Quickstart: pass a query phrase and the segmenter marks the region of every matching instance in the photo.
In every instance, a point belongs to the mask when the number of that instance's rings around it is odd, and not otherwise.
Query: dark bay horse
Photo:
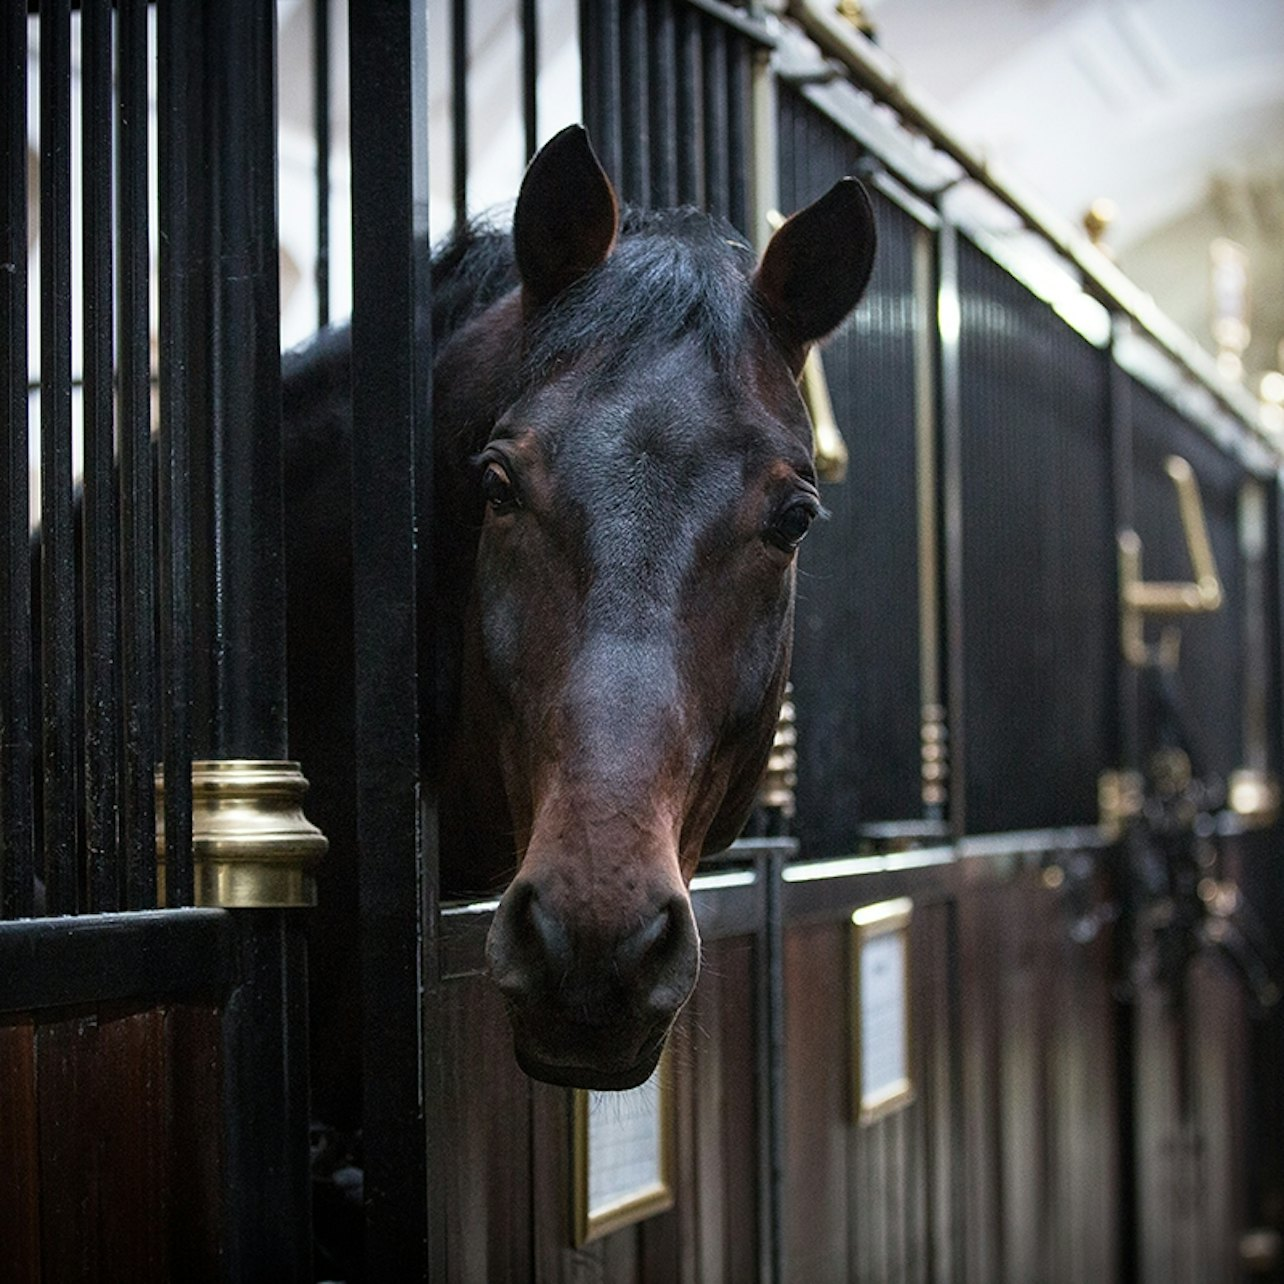
[[[699,944],[687,888],[702,854],[728,846],[746,822],[771,742],[790,660],[796,550],[821,509],[812,460],[810,423],[795,384],[809,345],[838,325],[860,298],[871,272],[875,236],[870,203],[858,183],[845,179],[777,231],[759,265],[732,229],[692,210],[620,214],[615,194],[579,127],[555,136],[529,166],[509,235],[465,229],[436,256],[433,272],[436,599],[428,603],[443,659],[437,681],[452,712],[441,762],[431,765],[440,790],[442,884],[448,892],[478,892],[507,884],[487,941],[488,970],[509,1004],[518,1062],[529,1075],[554,1083],[622,1090],[646,1079],[698,974]],[[348,501],[329,459],[348,450],[347,339],[340,331],[286,360],[287,481],[293,542],[290,569],[292,749],[315,782],[312,811],[333,839],[328,902],[355,904],[355,886],[338,853],[351,849],[351,731],[333,725],[332,709],[351,705],[350,563],[338,554]],[[318,1025],[323,1058],[344,1044],[342,1012],[335,1026]],[[328,1003],[323,960],[316,1003]]]

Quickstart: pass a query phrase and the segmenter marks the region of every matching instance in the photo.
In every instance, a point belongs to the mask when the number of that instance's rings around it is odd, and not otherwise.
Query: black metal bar
[[[193,432],[193,478],[209,478],[192,497],[199,536],[193,543],[196,682],[195,753],[200,757],[282,760],[286,755],[282,438],[279,338],[279,254],[276,218],[276,133],[269,125],[275,118],[275,9],[270,0],[207,7],[202,13],[205,164],[192,169],[197,202],[207,211],[203,243],[195,247],[204,274],[206,334],[189,334],[190,343],[207,345],[207,383],[190,385],[187,411]]]
[[[469,53],[468,0],[452,0],[451,34],[453,165],[454,214],[456,226],[462,226],[467,220],[469,149],[468,73]]]
[[[630,202],[646,206],[650,193],[650,97],[648,79],[649,38],[646,0],[626,0],[620,27],[620,68],[621,164],[618,172],[623,197]]]
[[[309,1166],[306,931],[303,921],[289,910],[237,910],[230,917],[239,984],[228,999],[223,1020],[224,1066],[223,1100],[226,1225],[224,1255],[228,1280],[309,1280],[312,1249]]]
[[[427,208],[427,44],[424,7],[373,0],[351,11],[349,32],[353,174],[354,305],[352,327],[354,572],[357,780],[360,885],[367,1278],[445,1278],[441,1182],[428,1183],[428,1156],[434,1151],[424,1098],[432,1083],[435,1049],[424,1045],[425,991],[436,946],[436,878],[434,821],[421,819],[419,673],[433,671],[416,630],[418,581],[416,529],[430,532],[429,353],[420,335],[428,301]]]
[[[174,911],[146,911],[0,924],[0,1012],[31,1012],[61,1006],[86,1006],[143,996],[156,1001],[176,995],[219,994],[230,988],[236,976],[229,912],[215,909],[190,909]]]
[[[678,203],[677,64],[676,28],[672,0],[649,0],[651,10],[650,69],[650,174],[651,178],[650,203],[655,208],[667,208]]]
[[[0,453],[0,653],[6,658],[0,666],[0,918],[30,916],[34,906],[33,728],[34,708],[31,620],[32,596],[29,521],[28,394],[27,95],[27,15],[24,6],[10,4],[0,17],[0,266]]]
[[[606,172],[615,182],[620,180],[622,154],[621,121],[620,0],[580,0],[581,69],[585,122],[597,154]]]
[[[532,159],[538,147],[538,99],[539,41],[537,0],[522,0],[521,11],[522,57],[522,102],[524,137],[524,155],[527,162]]]
[[[705,208],[714,215],[726,218],[730,216],[730,175],[727,143],[729,131],[726,31],[713,19],[702,20],[704,161],[705,169]]]
[[[966,773],[964,712],[963,599],[962,427],[959,348],[960,304],[957,230],[944,222],[937,235],[937,290],[938,380],[942,509],[941,532],[945,591],[946,649],[944,680],[949,742],[949,817],[952,835],[960,838],[966,831],[965,798]]]
[[[750,106],[751,83],[750,67],[751,53],[749,43],[738,34],[728,33],[723,38],[727,50],[728,96],[727,110],[728,218],[745,236],[752,236],[752,214],[749,195],[752,163],[750,153]]]
[[[118,136],[119,314],[118,350],[120,469],[123,726],[122,838],[125,863],[125,905],[132,910],[156,905],[154,782],[156,671],[154,572],[155,560],[155,515],[152,476],[149,291],[148,178],[147,5],[145,0],[120,0],[118,11]]]
[[[676,131],[678,166],[678,200],[701,208],[705,205],[705,170],[703,162],[704,129],[701,109],[703,68],[700,15],[683,3],[678,10],[677,50],[678,54]]]
[[[330,155],[331,149],[330,104],[331,75],[330,62],[330,0],[313,0],[313,61],[314,127],[317,158],[316,190],[317,202],[317,236],[316,285],[318,300],[318,329],[328,325],[330,308]]]
[[[119,534],[115,493],[113,390],[112,121],[112,8],[110,0],[81,0],[82,183],[83,213],[83,418],[84,450],[82,536],[85,740],[84,745],[85,816],[89,906],[97,913],[113,911],[121,907],[121,885],[118,855],[119,770],[118,627],[116,556]]]
[[[192,63],[199,54],[198,35],[173,5],[160,5],[157,16],[158,75],[159,329],[160,430],[158,439],[159,569],[162,744],[167,905],[190,905],[194,898],[191,837],[192,679],[191,498],[189,488],[191,457],[187,406],[191,396],[189,356],[192,346],[192,220],[198,213],[191,197],[189,168],[192,152],[186,141],[189,126],[199,126],[198,108],[189,98]]]
[[[46,904],[50,913],[74,913],[78,905],[77,871],[78,763],[76,712],[76,622],[71,443],[71,156],[70,152],[71,64],[69,0],[50,0],[40,8],[41,389],[41,661],[43,730],[43,795]]]

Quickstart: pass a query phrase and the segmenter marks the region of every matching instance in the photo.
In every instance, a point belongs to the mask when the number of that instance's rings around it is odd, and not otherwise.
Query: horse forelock
[[[622,363],[639,360],[684,338],[696,342],[717,367],[730,367],[744,350],[749,335],[762,329],[760,315],[753,304],[749,285],[754,265],[753,253],[731,226],[691,208],[660,211],[625,210],[616,251],[535,317],[528,336],[523,365],[528,386],[550,377],[571,360],[578,363],[588,377],[612,375]]]

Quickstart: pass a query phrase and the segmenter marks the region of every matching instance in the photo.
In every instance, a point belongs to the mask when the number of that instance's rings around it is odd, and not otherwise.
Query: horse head
[[[688,887],[701,855],[733,842],[748,816],[773,737],[790,658],[797,547],[822,509],[812,462],[811,427],[796,382],[809,345],[839,324],[866,288],[875,236],[869,201],[855,180],[844,180],[776,232],[759,264],[731,230],[693,211],[621,216],[615,195],[580,128],[556,136],[532,162],[521,188],[512,232],[519,286],[456,332],[437,360],[437,420],[460,425],[471,442],[480,526],[465,622],[460,702],[452,754],[471,838],[456,838],[463,861],[490,838],[517,858],[517,872],[500,901],[487,942],[488,968],[508,1002],[519,1063],[531,1076],[557,1083],[619,1089],[644,1081],[699,973],[699,942]]]

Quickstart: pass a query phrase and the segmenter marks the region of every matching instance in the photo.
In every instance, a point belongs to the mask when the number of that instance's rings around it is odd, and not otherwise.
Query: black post
[[[0,273],[0,652],[6,659],[0,666],[0,918],[30,916],[34,900],[33,745],[33,695],[29,518],[27,296],[27,14],[25,5],[8,4],[0,17],[0,262],[6,266]]]
[[[183,554],[190,553],[193,673],[191,751],[196,758],[280,761],[286,757],[285,591],[276,183],[276,24],[273,0],[209,1],[160,8],[162,227],[174,257],[163,261],[162,312],[165,357],[162,486],[166,531],[166,681],[174,681],[187,640],[176,610],[186,593]],[[293,910],[237,909],[240,984],[229,999],[223,1025],[225,1258],[229,1279],[309,1280],[311,1244],[308,1130],[306,958],[302,918]],[[185,731],[181,720],[168,726],[166,775],[182,781]]]
[[[113,389],[112,120],[112,9],[110,0],[81,0],[82,169],[84,342],[83,350],[84,463],[82,537],[85,722],[83,753],[85,785],[85,838],[88,861],[88,902],[95,913],[119,910],[121,890],[117,853],[119,704],[116,671],[118,627],[116,560],[118,529],[115,494]]]
[[[436,942],[435,819],[420,797],[420,672],[432,673],[432,660],[418,634],[419,602],[430,600],[431,555],[417,556],[418,543],[431,531],[430,354],[424,337],[429,285],[428,241],[426,7],[393,0],[373,0],[350,9],[351,152],[353,159],[354,310],[352,322],[354,619],[355,623],[357,790],[360,883],[367,1279],[445,1279],[441,1219],[441,1182],[427,1181],[435,1107],[433,1043],[425,1038],[425,994],[432,985]]]
[[[54,914],[74,913],[78,906],[77,867],[78,767],[77,763],[75,581],[72,489],[71,299],[70,0],[48,0],[40,9],[40,101],[41,345],[40,349],[41,497],[41,684],[43,727],[43,818],[47,909]]]
[[[330,159],[331,141],[330,118],[330,0],[313,0],[313,51],[314,127],[317,158],[316,190],[317,204],[317,241],[316,286],[318,301],[318,327],[323,328],[329,324],[330,298]]]
[[[119,152],[117,181],[119,240],[119,407],[120,467],[123,740],[122,845],[125,861],[125,906],[130,909],[150,908],[156,904],[155,819],[155,737],[156,661],[154,576],[155,556],[151,426],[148,198],[147,0],[119,0],[118,17]]]

